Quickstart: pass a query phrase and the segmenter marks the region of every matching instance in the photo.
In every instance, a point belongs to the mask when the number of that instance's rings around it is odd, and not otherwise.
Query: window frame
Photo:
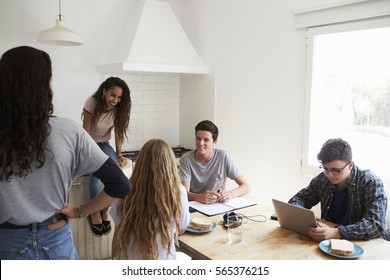
[[[303,124],[303,132],[302,151],[301,168],[302,174],[308,176],[314,176],[320,172],[319,167],[318,169],[319,164],[316,166],[309,164],[309,148],[310,134],[311,100],[312,81],[313,75],[313,46],[314,48],[313,38],[317,35],[336,33],[360,30],[372,29],[384,27],[390,27],[390,16],[385,16],[373,19],[364,19],[355,21],[316,26],[306,28],[305,41],[306,46],[305,77],[304,87],[305,97]],[[389,177],[384,179],[385,184],[390,184],[390,174]]]

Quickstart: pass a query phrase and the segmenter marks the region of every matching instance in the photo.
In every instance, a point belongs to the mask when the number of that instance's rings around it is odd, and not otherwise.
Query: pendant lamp
[[[56,18],[56,26],[52,28],[43,31],[39,33],[38,37],[37,42],[46,44],[64,46],[74,46],[81,45],[82,41],[81,36],[77,33],[65,27],[65,22],[64,17],[61,13],[61,0],[59,0],[59,14]]]

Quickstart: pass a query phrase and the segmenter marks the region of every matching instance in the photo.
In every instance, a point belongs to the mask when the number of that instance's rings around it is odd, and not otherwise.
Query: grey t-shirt
[[[68,192],[72,184],[73,180],[82,175],[95,172],[104,164],[108,157],[97,145],[94,140],[90,137],[80,125],[73,121],[59,117],[51,117],[49,123],[51,126],[51,131],[48,139],[45,164],[42,168],[36,169],[25,177],[12,177],[10,181],[0,181],[0,224],[7,222],[18,225],[23,225],[43,221],[54,214],[56,209],[62,209],[67,200]]]
[[[225,189],[226,178],[235,179],[242,175],[240,170],[230,154],[226,151],[218,149],[213,149],[213,155],[210,161],[204,164],[196,160],[195,155],[195,151],[186,152],[180,159],[180,168],[179,173],[182,182],[190,182],[190,191],[194,193],[203,193],[207,191],[216,191],[220,188]]]

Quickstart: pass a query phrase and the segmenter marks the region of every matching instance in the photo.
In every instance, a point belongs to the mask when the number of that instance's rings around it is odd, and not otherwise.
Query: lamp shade
[[[56,26],[52,28],[43,31],[39,33],[38,37],[37,42],[42,43],[54,45],[67,46],[74,46],[81,45],[82,41],[81,36],[77,33],[65,27],[64,21],[64,17],[62,15],[58,15],[56,19]]]

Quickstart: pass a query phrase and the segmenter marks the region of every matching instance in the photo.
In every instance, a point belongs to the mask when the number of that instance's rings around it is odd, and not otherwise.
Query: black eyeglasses
[[[335,176],[339,175],[345,168],[350,162],[348,162],[341,168],[331,168],[329,169],[325,167],[322,165],[319,166],[320,170],[321,168],[325,174],[329,174],[330,173]]]

